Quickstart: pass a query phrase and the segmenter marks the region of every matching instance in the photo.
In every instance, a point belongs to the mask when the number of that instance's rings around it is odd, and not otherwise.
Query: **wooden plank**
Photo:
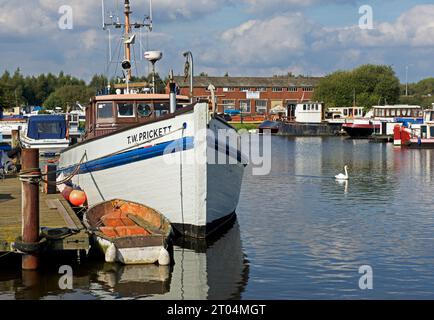
[[[67,201],[59,194],[47,195],[40,192],[40,227],[57,228],[67,227],[79,232],[60,240],[52,241],[49,246],[51,250],[85,250],[89,249],[89,237],[83,225]],[[17,237],[21,235],[21,182],[15,177],[7,177],[3,182],[0,178],[0,252],[11,251],[11,246]]]
[[[66,226],[72,230],[77,230],[79,229],[74,222],[62,204],[59,199],[47,199],[46,202],[49,203],[49,208],[53,208],[54,207],[62,216],[66,224]]]

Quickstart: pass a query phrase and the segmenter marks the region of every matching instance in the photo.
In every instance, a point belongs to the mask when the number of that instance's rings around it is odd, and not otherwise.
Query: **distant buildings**
[[[313,97],[314,90],[320,78],[312,77],[289,77],[285,76],[265,77],[233,77],[227,76],[219,77],[195,76],[193,86],[193,95],[196,97],[210,97],[210,93],[207,89],[210,84],[214,85],[217,102],[218,112],[221,113],[231,110],[241,110],[242,113],[249,116],[262,115],[268,115],[271,109],[285,108],[289,110],[295,108],[296,104],[305,101],[310,101]],[[180,94],[189,96],[189,80],[178,76],[174,79],[180,89]]]

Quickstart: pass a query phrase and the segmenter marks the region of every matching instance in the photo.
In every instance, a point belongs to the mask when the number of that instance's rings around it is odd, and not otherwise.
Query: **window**
[[[242,92],[248,92],[249,90],[249,88],[243,87],[241,87],[240,90]]]
[[[304,87],[303,90],[305,92],[310,92],[314,91],[313,87]]]
[[[223,111],[226,110],[233,110],[237,109],[235,107],[235,100],[222,100],[223,107]]]
[[[303,108],[303,110],[306,111],[307,109],[307,107],[304,103]]]
[[[137,112],[140,117],[149,117],[152,113],[152,108],[151,104],[143,103],[138,103],[137,106]]]
[[[290,92],[297,92],[298,90],[298,88],[296,87],[289,87],[288,90]]]
[[[258,90],[256,91],[261,92],[265,92],[268,90],[264,87],[261,87],[256,89]]]
[[[348,109],[344,109],[343,112],[344,116],[348,116]]]
[[[112,118],[113,116],[113,104],[110,102],[106,103],[98,103],[97,106],[97,117],[100,118]]]
[[[395,116],[395,109],[391,109],[390,111],[390,115],[393,116]]]
[[[240,100],[240,111],[246,113],[250,113],[251,111],[250,100]]]
[[[231,87],[224,87],[223,90],[223,92],[231,92],[235,91],[235,88]]]
[[[167,103],[158,103],[154,105],[155,113],[156,116],[159,117],[164,115],[169,114],[169,112],[170,108],[169,103],[165,102]]]
[[[255,102],[256,108],[256,112],[259,114],[265,114],[267,110],[267,100],[256,100]]]
[[[407,109],[403,109],[402,112],[402,116],[404,116],[404,118],[407,114]]]
[[[431,126],[430,129],[430,137],[433,138],[434,136],[434,126]]]
[[[318,111],[319,109],[319,107],[317,103],[315,106],[315,110]]]
[[[282,92],[283,90],[283,88],[279,87],[273,87],[272,90],[272,92]]]
[[[401,110],[399,109],[397,109],[396,114],[396,116],[399,116],[397,117],[401,116]]]
[[[134,104],[132,103],[118,103],[117,105],[118,113],[118,117],[133,117],[135,116],[134,109]]]

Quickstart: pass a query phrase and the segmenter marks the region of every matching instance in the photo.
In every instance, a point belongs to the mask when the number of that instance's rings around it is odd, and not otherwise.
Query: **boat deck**
[[[74,234],[61,239],[49,240],[47,247],[49,251],[68,250],[89,250],[89,237],[79,219],[67,201],[59,194],[48,195],[40,192],[40,227],[57,228],[69,228],[75,230]],[[4,180],[0,179],[0,252],[14,251],[12,244],[17,237],[21,235],[22,222],[21,221],[21,183],[17,177],[9,177]]]

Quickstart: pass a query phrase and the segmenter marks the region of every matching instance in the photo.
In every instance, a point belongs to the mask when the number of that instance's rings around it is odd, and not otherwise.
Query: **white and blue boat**
[[[55,155],[60,154],[61,151],[69,146],[69,141],[67,133],[67,122],[64,115],[33,115],[28,118],[27,127],[20,133],[20,142],[24,148],[32,148],[39,149],[40,155]]]

